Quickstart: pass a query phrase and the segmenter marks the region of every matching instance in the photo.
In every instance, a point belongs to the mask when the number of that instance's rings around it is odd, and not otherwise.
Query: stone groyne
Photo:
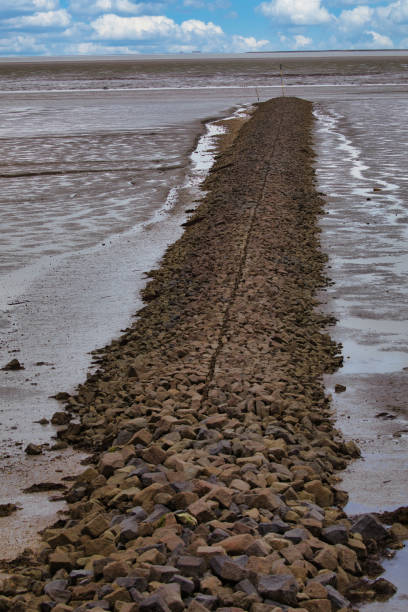
[[[251,119],[243,125],[232,145],[219,156],[206,182],[206,196],[186,224],[184,236],[168,249],[160,268],[149,273],[151,279],[144,292],[145,306],[122,336],[97,354],[98,370],[71,396],[64,397],[69,418],[58,434],[61,440],[90,451],[89,464],[67,492],[68,509],[63,519],[44,532],[41,549],[4,566],[11,575],[0,585],[0,610],[113,611],[267,612],[291,609],[322,612],[352,608],[351,601],[368,588],[372,596],[390,589],[386,581],[363,578],[379,575],[378,552],[390,539],[389,532],[373,515],[350,519],[342,511],[348,496],[338,488],[339,472],[359,451],[354,442],[345,442],[333,424],[329,400],[325,395],[322,376],[340,366],[342,357],[325,329],[332,319],[316,311],[318,291],[325,286],[325,255],[320,251],[318,221],[324,202],[315,189],[312,147],[312,104],[295,98],[279,98],[259,105]]]

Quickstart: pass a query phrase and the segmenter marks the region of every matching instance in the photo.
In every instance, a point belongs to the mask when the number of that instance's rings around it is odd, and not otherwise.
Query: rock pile
[[[311,612],[351,609],[347,594],[355,590],[376,547],[390,535],[374,516],[352,523],[342,510],[348,496],[337,488],[338,474],[359,451],[354,443],[345,441],[333,427],[328,397],[323,393],[322,374],[340,366],[342,357],[324,328],[331,320],[316,312],[316,291],[326,283],[317,222],[323,203],[314,186],[313,155],[310,146],[312,122],[311,104],[294,98],[280,98],[260,105],[239,133],[232,147],[219,157],[206,183],[207,196],[189,221],[183,237],[168,250],[159,270],[152,271],[144,295],[146,303],[134,325],[108,347],[98,352],[99,367],[66,403],[71,420],[59,428],[59,439],[92,451],[92,461],[66,494],[69,507],[66,518],[43,532],[43,547],[1,585],[0,610],[154,612],[206,612],[277,612],[295,609]]]

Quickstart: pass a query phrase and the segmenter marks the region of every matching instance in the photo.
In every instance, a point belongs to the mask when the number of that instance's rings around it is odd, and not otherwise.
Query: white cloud
[[[296,35],[294,36],[295,42],[295,48],[297,49],[302,48],[306,46],[309,46],[313,41],[312,39],[303,35]]]
[[[144,13],[147,14],[153,11],[156,12],[158,8],[157,4],[155,5],[152,3],[134,3],[127,0],[97,0],[94,5],[95,9],[98,11],[108,12],[109,11],[114,11],[122,13],[126,13],[139,15]],[[159,5],[161,9],[164,5]]]
[[[391,48],[394,46],[392,41],[388,36],[384,35],[382,35],[374,31],[368,31],[364,32],[372,36],[372,46],[375,48]]]
[[[372,8],[362,5],[364,6],[359,6],[351,10],[343,10],[339,17],[339,21],[340,27],[348,30],[352,28],[360,28],[371,21],[373,19],[374,11]]]
[[[232,38],[231,52],[238,52],[236,53],[251,51],[256,51],[264,49],[266,47],[270,47],[270,41],[265,39],[261,40],[258,40],[254,37],[245,37],[238,35],[234,35]]]
[[[69,13],[64,9],[56,11],[40,12],[30,15],[9,19],[4,21],[5,25],[13,28],[42,27],[40,28],[63,27],[69,25],[71,18]]]
[[[125,38],[146,39],[158,37],[170,36],[174,31],[175,25],[174,21],[164,16],[123,17],[112,14],[108,14],[100,17],[91,23],[92,26],[100,38],[115,39],[119,40]]]
[[[198,20],[188,20],[181,23],[180,28],[182,35],[187,37],[197,37],[195,36],[203,37],[210,36],[208,37],[217,36],[223,36],[223,31],[221,27],[216,25],[211,22],[206,23],[202,21]]]
[[[207,9],[213,11],[220,9],[226,9],[230,8],[231,4],[230,0],[215,0],[208,2],[201,0],[183,0],[183,4],[185,8],[203,9]]]
[[[127,39],[140,40],[147,40],[169,38],[181,39],[185,42],[197,38],[211,38],[215,36],[222,36],[223,32],[221,28],[211,22],[205,23],[198,20],[192,20],[184,21],[179,25],[170,18],[163,16],[122,17],[112,14],[100,16],[91,25],[99,37],[104,39],[119,40]]]
[[[298,25],[310,25],[326,23],[331,20],[331,16],[325,7],[321,6],[320,0],[273,0],[269,2],[264,2],[259,5],[258,10],[263,14],[268,17],[274,18],[284,22],[291,23]]]
[[[82,0],[71,0],[69,7],[72,12],[82,14],[94,15],[106,12],[125,13],[133,15],[148,15],[160,13],[165,9],[165,2],[132,2],[129,0],[97,0],[90,3],[86,3]]]
[[[23,53],[26,54],[36,54],[47,55],[47,48],[45,45],[39,44],[35,37],[23,35],[13,35],[12,37],[0,39],[0,54],[5,56],[16,55]]]
[[[398,24],[406,24],[408,21],[408,0],[398,0],[392,3],[385,6],[378,7],[377,11],[380,18],[389,20],[393,23]]]
[[[49,11],[53,10],[59,6],[59,4],[58,0],[33,0],[34,7],[37,9],[43,9]]]
[[[201,0],[184,0],[183,5],[188,8],[194,8],[198,9],[203,8],[205,7],[205,3]]]
[[[13,11],[11,12],[32,11],[40,9],[47,10],[53,10],[59,6],[59,0],[1,0],[1,10],[3,13]]]
[[[103,45],[97,44],[90,42],[82,42],[84,43],[79,43],[68,48],[68,52],[73,55],[115,55],[119,53],[122,54],[133,54],[138,53],[128,47]]]

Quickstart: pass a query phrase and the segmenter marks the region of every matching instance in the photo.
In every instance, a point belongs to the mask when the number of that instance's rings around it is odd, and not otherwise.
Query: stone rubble
[[[329,612],[353,608],[349,598],[387,594],[387,581],[366,581],[365,574],[379,575],[378,551],[393,539],[389,531],[372,514],[352,520],[342,511],[348,496],[338,488],[339,472],[360,452],[354,442],[345,442],[333,425],[329,399],[325,396],[322,375],[342,365],[340,350],[325,330],[333,320],[317,311],[316,292],[325,286],[325,255],[320,251],[318,222],[324,203],[314,186],[311,103],[293,98],[279,98],[259,105],[251,119],[243,126],[231,147],[220,155],[205,184],[207,194],[187,225],[183,237],[169,248],[159,269],[153,270],[143,296],[146,303],[134,323],[120,338],[95,354],[99,369],[71,396],[60,394],[68,413],[55,415],[60,440],[92,452],[88,467],[75,480],[65,496],[69,505],[65,517],[43,532],[43,546],[14,563],[14,573],[0,583],[0,611],[80,612],[110,610],[116,612],[204,612],[212,609],[221,612]]]

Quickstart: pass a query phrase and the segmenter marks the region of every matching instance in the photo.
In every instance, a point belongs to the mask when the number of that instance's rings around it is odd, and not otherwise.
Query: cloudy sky
[[[408,0],[365,0],[212,0],[156,0],[141,2],[130,0],[0,0],[0,56],[49,55],[89,55],[134,53],[233,52],[276,50],[408,48]]]

